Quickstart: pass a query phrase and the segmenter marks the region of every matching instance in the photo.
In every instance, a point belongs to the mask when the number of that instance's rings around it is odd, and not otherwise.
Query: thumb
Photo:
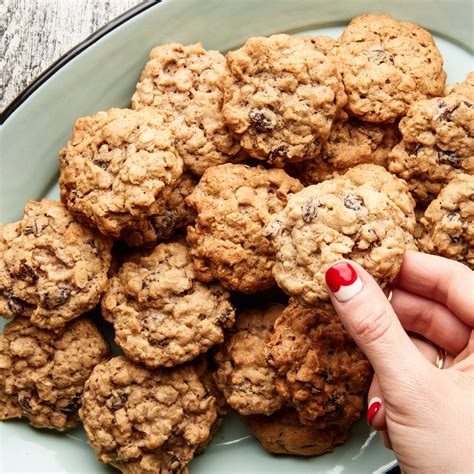
[[[375,370],[382,392],[406,384],[407,379],[415,380],[420,378],[421,374],[426,373],[426,362],[404,330],[391,306],[383,292],[376,282],[361,266],[349,261],[343,261],[332,265],[326,272],[325,277],[332,303],[344,326],[369,360]]]

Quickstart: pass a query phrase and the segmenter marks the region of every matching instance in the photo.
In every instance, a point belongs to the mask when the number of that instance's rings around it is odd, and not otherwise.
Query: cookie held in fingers
[[[222,113],[223,96],[221,85],[227,73],[225,57],[217,51],[206,51],[200,43],[185,46],[173,43],[156,47],[151,51],[148,61],[143,70],[132,99],[132,108],[136,110],[149,106],[168,113],[168,120],[174,131],[178,152],[183,159],[186,169],[200,176],[209,167],[225,163],[237,154],[240,147],[225,123]]]
[[[130,359],[150,367],[164,366],[168,367],[184,363],[193,359],[213,346],[222,342],[224,338],[224,328],[230,328],[234,323],[234,309],[229,300],[230,295],[218,284],[206,284],[197,280],[190,255],[186,245],[179,243],[165,243],[158,245],[150,254],[138,255],[126,262],[109,282],[109,286],[102,300],[102,311],[105,319],[114,325],[116,343]]]
[[[267,344],[272,336],[274,322],[284,309],[284,305],[275,304],[266,306],[248,309],[237,315],[237,323],[232,333],[228,336],[215,357],[217,368],[214,377],[218,387],[224,395],[229,405],[241,415],[262,414],[269,415],[282,407],[283,399],[277,392],[275,388],[276,371],[267,362]]]
[[[87,224],[96,227],[104,234],[118,238],[123,229],[133,227],[140,220],[147,217],[153,207],[162,202],[165,189],[173,185],[183,172],[183,162],[175,147],[175,137],[165,121],[165,115],[149,108],[138,111],[114,108],[91,116],[78,119],[74,124],[71,137],[67,144],[60,152],[60,182],[61,199],[76,217]]]
[[[351,259],[360,264],[383,286],[395,278],[399,270],[406,249],[417,249],[413,235],[415,226],[414,202],[405,183],[378,165],[364,164],[350,169],[345,175],[310,186],[289,197],[286,208],[273,218],[267,229],[276,250],[276,260],[273,271],[277,283],[287,294],[297,297],[310,304],[329,299],[323,273],[332,264],[342,259]]]
[[[202,281],[207,282],[217,279],[226,289],[247,293],[255,293],[269,288],[274,285],[272,270],[275,259],[275,251],[264,229],[272,217],[284,208],[290,194],[299,191],[302,187],[298,180],[290,177],[282,170],[231,164],[226,164],[207,170],[191,195],[186,198],[186,203],[195,209],[197,214],[194,226],[188,227],[187,238],[197,277]]]
[[[32,323],[39,327],[49,329],[59,329],[69,321],[94,308],[105,290],[107,282],[107,274],[110,265],[112,241],[94,230],[79,223],[61,202],[45,200],[38,202],[31,201],[26,204],[23,218],[18,222],[0,226],[0,314],[5,317],[23,316],[31,319]]]
[[[61,431],[76,426],[79,420],[78,414],[84,385],[95,366],[108,358],[109,348],[108,344],[92,321],[83,317],[75,319],[58,331],[50,331],[36,327],[28,319],[19,316],[6,325],[0,337],[0,419],[5,420],[12,418],[26,417],[34,427],[55,429]]]
[[[319,429],[323,429],[340,426],[346,429],[359,418],[364,406],[364,401],[371,381],[372,371],[368,361],[344,328],[330,303],[322,303],[315,307],[306,307],[299,304],[295,299],[291,299],[289,304],[275,323],[274,333],[268,345],[269,349],[268,362],[277,370],[276,389],[285,402],[297,410],[301,423],[311,425]]]
[[[88,441],[95,451],[98,459],[104,463],[109,463],[124,472],[185,472],[187,463],[191,460],[198,446],[208,438],[211,427],[216,419],[216,411],[214,405],[214,398],[207,393],[199,379],[195,370],[190,366],[182,366],[170,369],[159,368],[151,371],[120,356],[97,366],[86,383],[79,413],[88,437]]]
[[[227,61],[230,74],[223,84],[224,92],[224,102],[223,111],[226,122],[235,134],[239,137],[242,148],[252,157],[266,161],[274,166],[282,167],[289,162],[296,162],[312,158],[318,155],[322,144],[328,138],[333,121],[347,101],[335,61],[331,56],[323,53],[324,48],[315,47],[307,38],[279,34],[268,37],[260,37],[250,38],[241,49],[227,53]]]
[[[445,86],[446,74],[443,69],[443,59],[430,33],[416,24],[396,20],[390,16],[366,14],[355,18],[348,25],[339,39],[336,54],[339,59],[340,70],[348,100],[346,110],[351,114],[367,122],[392,123],[404,115],[411,104],[418,100],[441,96]]]

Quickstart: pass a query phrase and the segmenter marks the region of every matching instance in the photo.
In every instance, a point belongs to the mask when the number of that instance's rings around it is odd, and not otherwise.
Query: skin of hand
[[[361,266],[349,261],[337,262],[326,271],[326,280],[331,300],[345,327],[370,361],[374,369],[375,375],[369,394],[368,422],[376,429],[381,430],[385,445],[395,451],[402,472],[431,473],[474,473],[474,272],[461,263],[435,256],[414,252],[407,252],[394,285],[391,303],[374,280]],[[442,370],[434,366],[438,350],[428,340],[449,352]],[[424,340],[408,336],[407,331],[423,336]]]

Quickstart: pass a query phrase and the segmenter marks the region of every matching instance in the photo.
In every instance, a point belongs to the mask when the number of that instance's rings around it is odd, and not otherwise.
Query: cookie
[[[463,82],[448,85],[445,89],[444,94],[446,96],[452,93],[463,95],[472,99],[474,84],[474,71],[470,71]]]
[[[277,370],[276,389],[285,401],[297,410],[302,424],[311,424],[314,428],[323,429],[336,425],[340,425],[346,428],[359,418],[364,407],[364,400],[370,384],[372,371],[369,363],[342,325],[331,304],[323,303],[315,307],[302,306],[294,298],[275,322],[274,333],[268,345],[269,351],[268,361]]]
[[[316,425],[303,425],[299,420],[297,411],[292,408],[283,408],[270,416],[262,415],[250,415],[243,418],[249,430],[259,441],[265,449],[271,453],[305,456],[314,456],[323,454],[332,451],[335,446],[342,443],[347,439],[348,433],[348,429],[341,425],[334,425],[320,430]]]
[[[186,203],[196,210],[197,216],[194,226],[188,227],[187,240],[194,263],[197,278],[206,283],[217,278],[225,288],[245,293],[253,293],[267,289],[274,285],[272,270],[275,259],[273,246],[265,233],[265,227],[273,215],[283,209],[290,193],[299,191],[301,187],[299,181],[289,176],[282,170],[275,169],[267,170],[262,167],[252,167],[245,165],[226,164],[208,169],[191,195],[186,198]]]
[[[91,320],[84,318],[75,319],[57,332],[41,329],[32,324],[27,318],[18,317],[5,326],[3,333],[0,337],[0,420],[25,416],[32,425],[38,428],[49,428],[61,431],[76,426],[79,420],[78,413],[83,387],[95,366],[108,358],[109,345]]]
[[[474,267],[474,176],[463,174],[459,174],[442,190],[436,199],[431,202],[420,221],[423,227],[423,235],[419,242],[420,250],[460,261]]]
[[[430,33],[416,24],[398,21],[386,15],[376,15],[366,14],[353,19],[345,29],[339,40],[336,53],[340,61],[340,70],[348,100],[346,110],[351,114],[365,121],[391,123],[404,115],[411,104],[415,101],[442,95],[445,86],[446,74],[443,70],[443,59]]]
[[[233,132],[239,137],[242,148],[251,156],[266,161],[274,166],[281,167],[288,162],[295,162],[313,158],[319,154],[322,143],[328,138],[333,121],[346,102],[346,98],[336,63],[331,56],[323,53],[307,39],[282,34],[266,37],[250,38],[243,47],[226,55],[230,74],[224,82],[224,102],[223,111],[226,122]]]
[[[107,273],[111,260],[111,240],[76,221],[69,211],[59,202],[48,200],[37,202],[29,201],[25,208],[23,219],[17,222],[0,226],[0,315],[10,318],[18,315],[28,317],[36,326],[49,329],[56,329],[63,326],[70,320],[94,308],[98,303],[107,283]]]
[[[415,102],[409,109],[406,116],[400,122],[399,126],[403,139],[392,151],[389,156],[389,170],[407,181],[411,191],[418,203],[427,204],[436,197],[441,190],[456,176],[461,173],[474,174],[474,85],[466,82],[458,86],[452,86],[449,90],[453,91],[445,97]]]
[[[380,166],[365,163],[350,169],[345,175],[310,186],[289,197],[287,206],[272,221],[267,227],[267,233],[272,240],[277,253],[273,273],[278,285],[290,295],[300,298],[309,304],[329,299],[324,278],[325,272],[330,265],[342,259],[351,259],[363,266],[377,281],[382,287],[395,278],[399,270],[406,249],[416,249],[413,233],[415,225],[414,208],[415,204],[404,181],[393,176]]]
[[[125,229],[122,233],[121,237],[129,247],[144,246],[152,246],[158,242],[167,240],[173,236],[176,231],[185,229],[189,225],[193,223],[195,218],[195,211],[185,203],[185,198],[192,192],[198,181],[196,177],[189,172],[185,172],[177,181],[174,187],[165,192],[167,198],[158,205],[156,210],[151,211],[150,216],[137,223],[133,228]]]
[[[233,326],[234,320],[234,310],[229,300],[229,294],[218,284],[207,285],[196,280],[192,260],[185,245],[178,243],[159,244],[150,255],[127,261],[111,280],[102,300],[102,312],[104,317],[114,325],[116,343],[130,359],[150,367],[173,366],[193,359],[224,339],[223,329]]]
[[[176,147],[185,164],[185,168],[200,176],[209,167],[225,163],[237,153],[240,147],[224,122],[222,112],[223,94],[220,88],[226,74],[226,59],[217,51],[207,51],[198,43],[192,45],[170,44],[156,47],[151,52],[132,98],[132,108],[137,110],[150,106],[169,113],[169,119],[177,140]]]
[[[62,200],[78,219],[99,229],[103,234],[118,237],[123,229],[132,227],[139,221],[148,216],[150,209],[160,201],[167,186],[172,186],[182,174],[183,163],[174,146],[175,137],[164,121],[163,116],[150,107],[139,111],[124,109],[113,109],[98,113],[90,117],[82,117],[75,122],[69,142],[60,152],[60,177],[59,181]]]
[[[81,408],[79,413],[88,437],[89,444],[93,447],[99,460],[104,463],[109,463],[124,472],[161,473],[183,473],[199,444],[208,438],[210,429],[216,418],[213,397],[207,394],[194,369],[189,366],[150,370],[129,361],[122,355],[97,366],[85,385]]]
[[[389,152],[400,140],[398,129],[395,125],[371,124],[353,118],[347,121],[338,121],[334,123],[328,141],[323,144],[320,155],[315,159],[289,165],[285,168],[290,175],[296,177],[306,186],[318,183],[334,177],[338,174],[343,174],[346,170],[359,164],[370,163],[386,167]]]
[[[266,345],[269,341],[273,333],[273,324],[283,310],[285,306],[278,304],[249,309],[239,314],[234,332],[226,338],[225,342],[220,350],[215,356],[217,367],[214,377],[218,387],[224,395],[229,405],[241,415],[262,414],[269,415],[282,407],[283,400],[276,391],[275,386],[276,371],[266,362],[267,354]]]

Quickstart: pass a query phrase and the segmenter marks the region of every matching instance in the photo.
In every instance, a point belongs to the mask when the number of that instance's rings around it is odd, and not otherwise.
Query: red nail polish
[[[373,419],[380,409],[382,405],[382,401],[379,397],[375,397],[370,400],[367,413],[367,422],[371,427]]]
[[[349,262],[339,262],[329,268],[326,272],[325,277],[326,283],[328,287],[338,300],[342,302],[347,301],[357,294],[363,289],[363,285],[354,268]]]

